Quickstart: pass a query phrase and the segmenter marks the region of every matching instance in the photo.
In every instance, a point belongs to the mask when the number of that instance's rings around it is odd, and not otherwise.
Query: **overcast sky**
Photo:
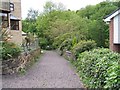
[[[43,10],[43,6],[45,5],[46,1],[52,1],[54,3],[59,3],[60,2],[64,4],[65,5],[66,9],[75,10],[79,10],[79,9],[84,7],[88,5],[94,5],[103,1],[106,1],[104,0],[21,0],[22,4],[22,19],[26,18],[27,14],[29,9],[32,8],[36,10],[39,10],[41,13]]]

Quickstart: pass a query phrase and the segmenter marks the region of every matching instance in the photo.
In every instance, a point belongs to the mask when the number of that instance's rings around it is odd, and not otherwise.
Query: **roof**
[[[7,17],[7,14],[3,13],[0,13],[0,16],[4,16]]]
[[[20,19],[12,15],[10,15],[10,19],[15,20],[20,20]],[[5,13],[0,13],[0,17],[1,16],[7,17],[7,14]]]
[[[118,9],[114,11],[110,14],[105,17],[104,20],[106,22],[110,22],[112,18],[118,15],[119,13],[120,15],[120,8],[118,8]]]
[[[12,15],[10,15],[10,19],[15,20],[20,20],[20,19]]]

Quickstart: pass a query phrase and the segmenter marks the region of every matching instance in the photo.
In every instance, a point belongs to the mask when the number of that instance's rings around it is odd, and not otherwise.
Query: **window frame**
[[[14,30],[19,31],[19,20],[10,19],[10,22],[11,30]],[[14,26],[13,27],[13,25],[14,25]]]
[[[1,17],[1,24],[2,28],[6,28],[9,27],[9,14],[4,12],[5,13],[1,12],[0,13],[3,14],[7,14],[2,16]],[[7,25],[3,25],[6,24],[7,23]]]
[[[14,4],[12,3],[10,3],[10,11],[14,11]]]

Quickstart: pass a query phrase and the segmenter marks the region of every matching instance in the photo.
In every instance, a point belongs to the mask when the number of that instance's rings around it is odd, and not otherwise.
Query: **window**
[[[9,26],[8,15],[7,13],[0,13],[0,15],[2,18],[2,23],[1,21],[2,28],[7,28]]]
[[[120,28],[119,24],[120,20],[120,14],[116,16],[115,15],[113,22],[114,22],[113,26],[114,25],[113,29],[114,31],[113,36],[114,34],[114,38],[113,43],[116,44],[120,44]]]
[[[19,30],[19,21],[17,20],[11,20],[11,30]]]
[[[10,3],[10,10],[13,11],[14,11],[14,4],[12,3]]]

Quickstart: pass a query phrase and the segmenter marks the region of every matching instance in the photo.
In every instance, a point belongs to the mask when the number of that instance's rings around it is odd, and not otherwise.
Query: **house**
[[[108,23],[109,23],[109,33],[110,45],[110,49],[116,52],[120,52],[120,8],[119,8],[113,12],[112,13],[105,17],[104,21]]]
[[[2,28],[7,28],[9,32],[10,33],[12,38],[11,39],[10,41],[15,43],[19,45],[23,44],[22,43],[22,29],[21,14],[21,0],[1,0],[1,4],[3,5],[0,5],[0,11],[1,23],[0,21],[1,25]]]

